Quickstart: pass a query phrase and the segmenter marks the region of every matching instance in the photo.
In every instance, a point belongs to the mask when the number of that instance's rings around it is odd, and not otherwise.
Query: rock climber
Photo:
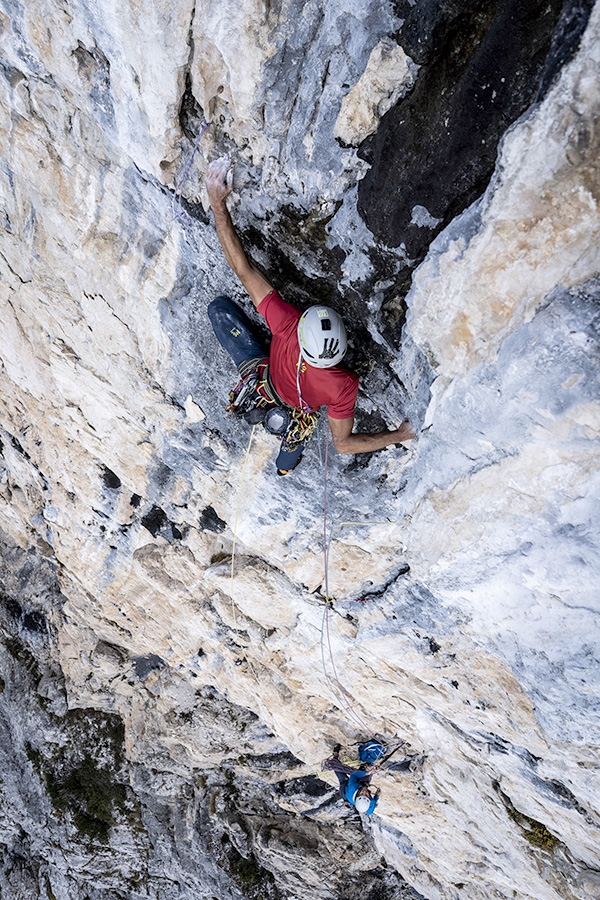
[[[412,753],[402,760],[390,764],[389,760],[400,749],[406,750],[407,745],[405,741],[399,741],[391,747],[383,745],[380,740],[373,738],[359,744],[357,753],[361,766],[357,769],[342,762],[339,757],[341,745],[336,743],[331,756],[322,762],[321,769],[335,772],[339,783],[339,791],[342,798],[356,808],[358,812],[372,815],[379,801],[380,790],[370,791],[369,786],[373,774],[384,763],[386,772],[406,772],[422,766],[425,756]]]
[[[246,413],[249,421],[262,421],[268,432],[283,436],[276,463],[278,475],[287,475],[300,461],[306,443],[315,426],[319,407],[327,407],[329,425],[336,451],[346,454],[374,451],[415,437],[407,418],[398,429],[373,434],[353,432],[354,415],[359,379],[355,373],[341,365],[347,345],[344,323],[336,312],[327,306],[312,306],[302,313],[283,299],[265,277],[248,259],[233,225],[226,203],[233,186],[233,170],[229,158],[223,157],[211,162],[207,168],[206,185],[218,237],[227,261],[272,332],[271,352],[266,351],[244,311],[228,297],[219,296],[208,306],[208,314],[216,336],[238,368],[242,380],[230,396],[230,409],[243,410],[242,400],[250,396],[257,409]]]
[[[345,788],[343,788],[341,779],[345,777],[336,772],[340,781],[340,794],[348,799],[355,807],[358,812],[370,815],[373,813],[379,801],[380,790],[377,786],[372,794],[367,786],[370,782],[371,776],[359,770],[347,777]]]
[[[322,762],[322,770],[334,770],[339,782],[339,791],[342,798],[356,808],[359,813],[371,815],[374,811],[379,801],[380,791],[378,787],[371,793],[369,786],[373,774],[367,771],[366,765],[356,769],[340,761],[339,756],[341,745],[337,744],[334,748],[331,756]],[[363,744],[359,749],[359,758],[363,762],[361,751]]]

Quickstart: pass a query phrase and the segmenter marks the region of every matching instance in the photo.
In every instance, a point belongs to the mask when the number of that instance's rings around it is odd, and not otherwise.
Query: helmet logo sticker
[[[329,368],[338,364],[345,354],[347,347],[347,338],[343,322],[338,313],[328,307],[319,307],[313,306],[306,310],[299,319],[297,329],[297,334],[301,355],[305,358],[309,365],[318,368]]]
[[[325,338],[323,344],[323,351],[319,355],[318,359],[331,359],[335,357],[339,350],[340,342],[338,338]]]

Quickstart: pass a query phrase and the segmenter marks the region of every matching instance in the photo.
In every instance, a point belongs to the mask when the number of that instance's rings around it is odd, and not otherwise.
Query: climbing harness
[[[191,221],[189,216],[182,207],[182,194],[183,188],[187,180],[195,154],[199,148],[202,137],[208,128],[212,123],[207,121],[203,116],[200,123],[200,130],[190,156],[176,185],[172,201],[173,220]],[[180,208],[176,209],[177,205]]]
[[[262,423],[268,432],[283,437],[282,449],[293,451],[301,444],[306,443],[315,429],[318,419],[318,413],[302,406],[303,402],[299,393],[301,408],[289,407],[279,396],[271,380],[269,359],[265,357],[248,360],[240,365],[240,379],[229,394],[229,403],[225,410],[229,412],[240,412],[252,424]],[[277,425],[277,416],[281,421]]]

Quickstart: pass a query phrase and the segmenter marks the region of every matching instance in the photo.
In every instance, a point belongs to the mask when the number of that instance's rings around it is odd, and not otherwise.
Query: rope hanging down
[[[329,431],[327,427],[325,441],[325,450],[323,468],[324,477],[323,494],[323,507],[324,511],[323,530],[323,549],[325,596],[325,606],[321,630],[321,655],[324,675],[336,700],[345,710],[357,726],[367,734],[371,731],[358,713],[352,708],[346,697],[348,693],[341,683],[338,676],[331,644],[330,625],[330,610],[333,599],[329,594],[329,550],[330,544],[327,533],[327,485],[328,463]],[[333,683],[328,674],[325,656],[325,638],[327,643],[330,664],[333,675]]]
[[[202,137],[208,128],[213,123],[207,122],[203,116],[200,125],[200,131],[197,138],[190,156],[176,185],[175,191],[172,200],[173,220],[190,221],[190,217],[184,210],[182,204],[182,194],[183,188],[187,180],[195,154],[199,148]]]

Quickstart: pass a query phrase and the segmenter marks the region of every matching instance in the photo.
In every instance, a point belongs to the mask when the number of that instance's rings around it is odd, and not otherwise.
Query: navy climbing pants
[[[257,333],[253,324],[242,308],[229,298],[225,296],[219,296],[209,304],[207,312],[215,335],[220,344],[229,355],[238,369],[241,364],[251,359],[263,359],[269,356],[268,352]],[[283,440],[280,449],[276,462],[277,469],[282,472],[289,471],[297,465],[304,449],[304,443],[290,451],[286,449]]]
[[[209,304],[207,312],[216,337],[221,345],[231,357],[237,368],[242,363],[250,359],[268,357],[268,352],[259,338],[251,321],[242,308],[226,296],[219,296]]]

